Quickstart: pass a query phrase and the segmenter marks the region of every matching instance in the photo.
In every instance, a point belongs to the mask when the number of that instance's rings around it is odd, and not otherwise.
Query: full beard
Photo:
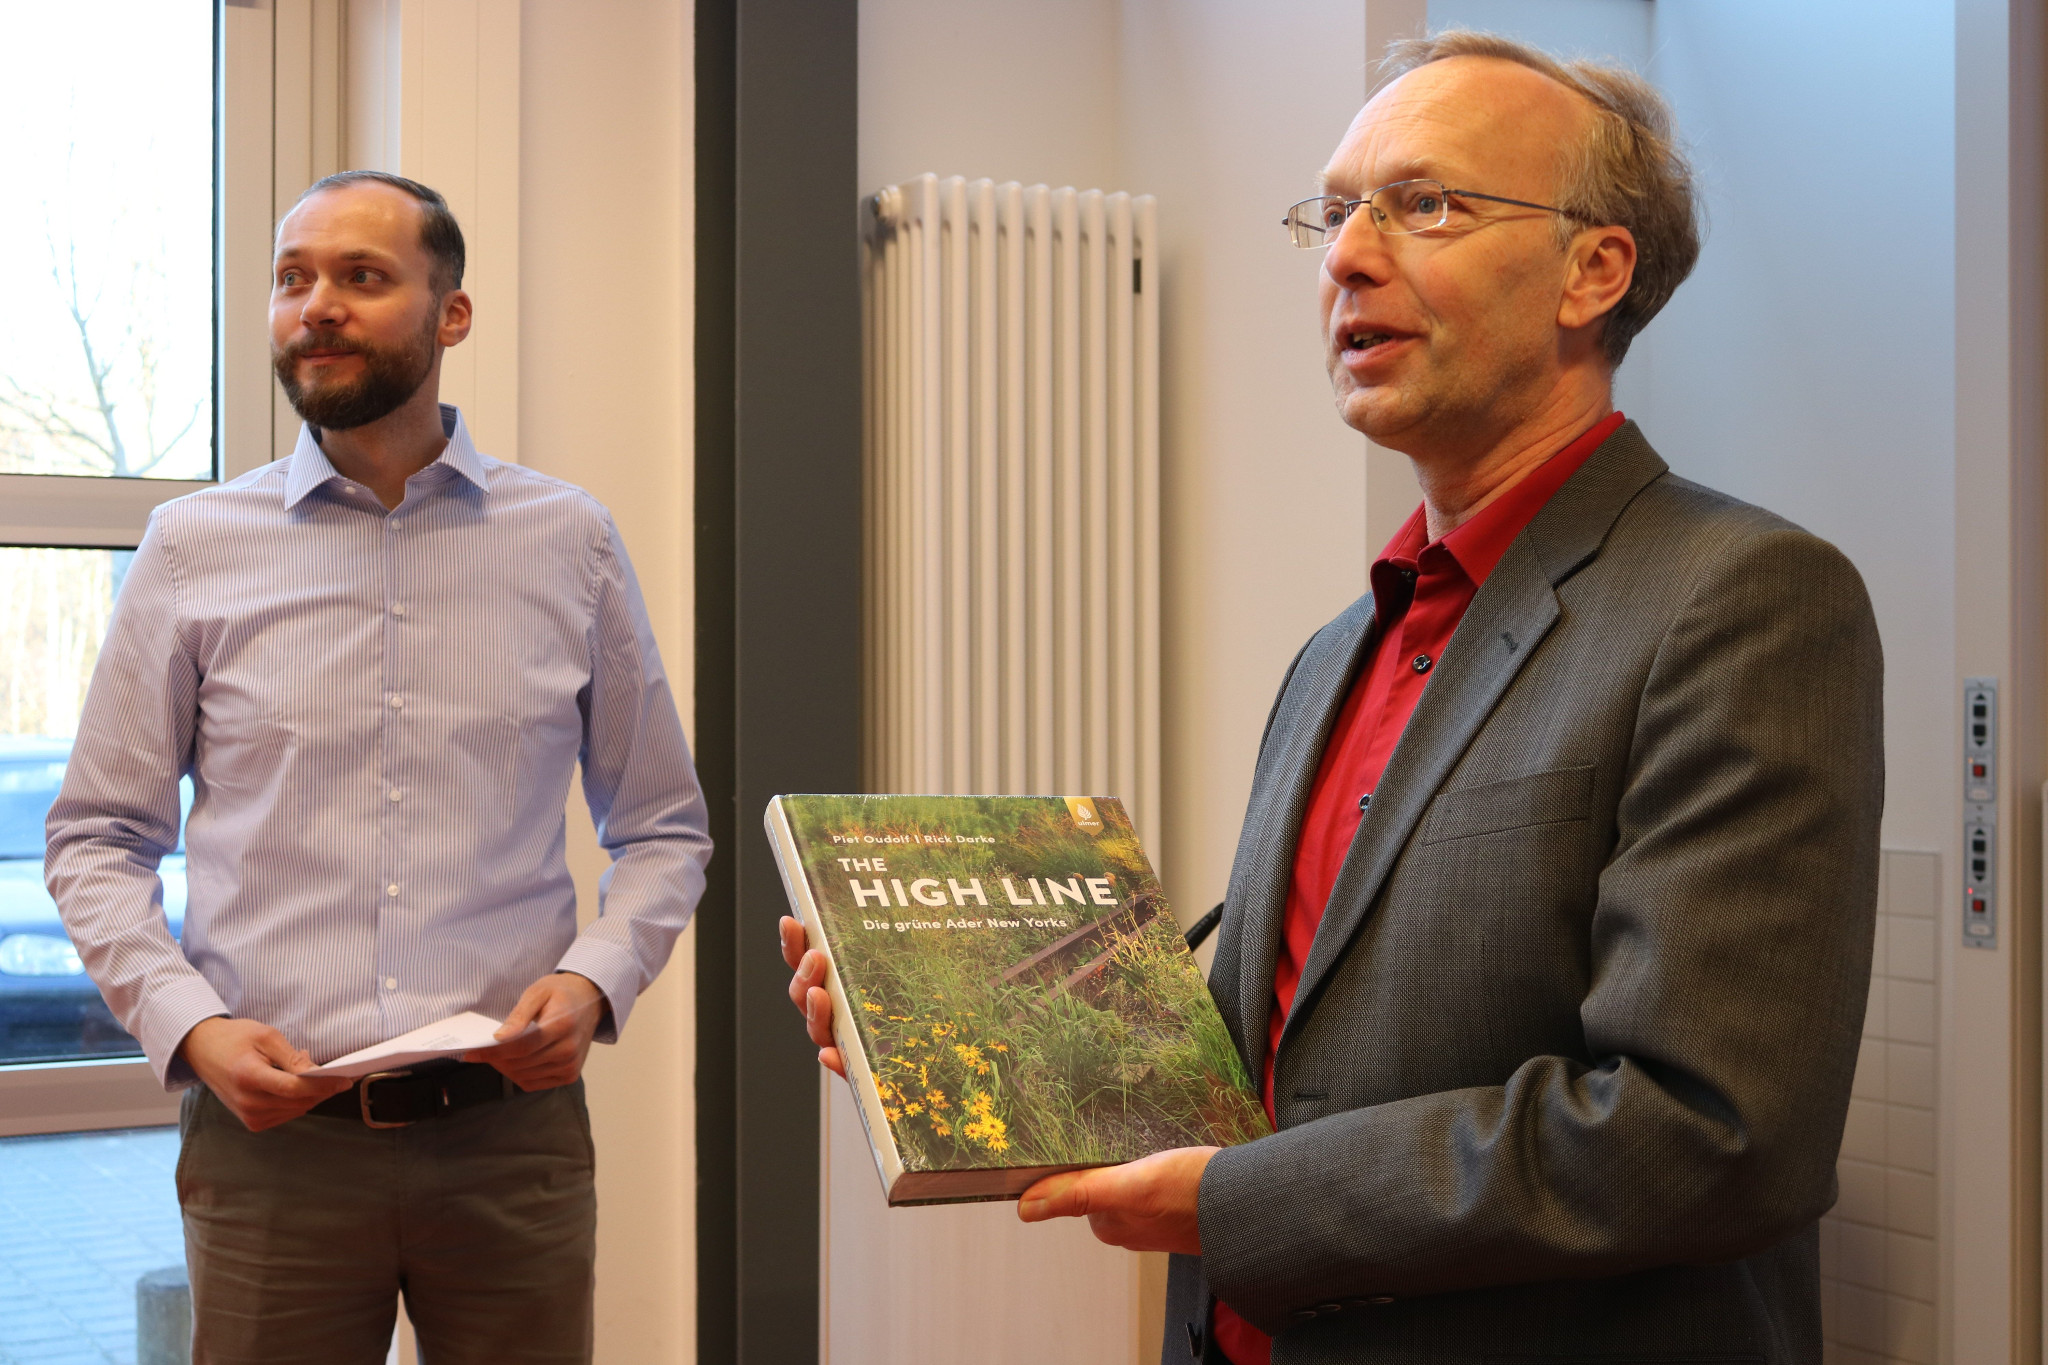
[[[437,310],[410,343],[386,348],[316,334],[273,349],[273,370],[292,408],[309,426],[325,430],[347,430],[383,419],[415,396],[433,369],[439,318]],[[344,350],[363,357],[362,372],[353,380],[310,385],[299,381],[298,372],[300,359],[310,350]]]

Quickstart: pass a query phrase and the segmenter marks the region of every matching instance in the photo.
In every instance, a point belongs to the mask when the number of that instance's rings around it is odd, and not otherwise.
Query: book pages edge
[[[904,1170],[857,1027],[853,1019],[834,956],[804,868],[803,861],[784,804],[786,797],[777,795],[769,801],[766,822],[788,898],[804,927],[808,945],[822,954],[828,966],[825,987],[832,1004],[835,1032],[871,1150],[885,1202]]]

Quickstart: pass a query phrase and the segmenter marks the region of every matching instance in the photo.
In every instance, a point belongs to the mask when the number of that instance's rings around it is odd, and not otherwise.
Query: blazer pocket
[[[1434,802],[1420,841],[1426,845],[1546,824],[1582,821],[1590,815],[1595,767],[1591,764],[1546,771],[1476,786],[1446,790]]]

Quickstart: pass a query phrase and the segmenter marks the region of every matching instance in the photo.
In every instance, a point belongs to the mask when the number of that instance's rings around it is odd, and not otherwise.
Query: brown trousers
[[[184,1096],[177,1175],[193,1298],[195,1365],[383,1365],[402,1292],[424,1365],[585,1365],[591,1360],[595,1208],[592,1143],[581,1083],[514,1097],[399,1129],[377,1130],[346,1120],[309,1116],[253,1134],[207,1090],[196,1087]]]

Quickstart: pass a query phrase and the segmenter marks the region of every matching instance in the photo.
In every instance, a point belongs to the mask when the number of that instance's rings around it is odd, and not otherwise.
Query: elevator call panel
[[[1964,946],[1986,949],[1996,948],[1998,920],[1997,681],[1991,678],[1970,678],[1964,682],[1962,921]]]

